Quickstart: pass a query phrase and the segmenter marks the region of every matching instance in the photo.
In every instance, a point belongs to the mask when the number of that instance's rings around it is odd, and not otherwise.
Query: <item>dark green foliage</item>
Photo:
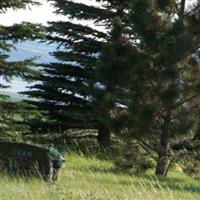
[[[145,173],[146,171],[155,167],[155,162],[154,158],[149,155],[142,147],[137,141],[134,141],[119,145],[120,147],[120,155],[117,155],[115,159],[114,157],[114,162],[117,168],[122,171],[128,173],[140,175]]]
[[[0,96],[0,107],[2,111],[0,114],[0,139],[6,139],[10,140],[21,141],[22,139],[22,135],[26,133],[26,134],[30,132],[31,130],[29,125],[30,121],[35,119],[41,117],[41,113],[36,109],[36,107],[29,105],[24,102],[12,102],[9,97],[4,95]]]
[[[22,23],[20,24],[15,24],[11,26],[4,26],[0,25],[0,77],[4,82],[8,82],[14,77],[20,77],[25,80],[29,80],[30,75],[37,74],[31,67],[34,65],[33,58],[27,59],[23,61],[9,61],[9,53],[14,47],[15,42],[22,41],[22,40],[39,38],[43,37],[42,30],[40,25],[34,25],[30,23]],[[28,113],[26,111],[25,107],[28,108],[26,104],[20,103],[15,103],[10,101],[8,97],[4,95],[0,95],[0,137],[7,138],[5,137],[13,138],[11,137],[17,138],[21,136],[17,135],[22,132],[27,131],[28,127],[26,125],[22,124],[19,118],[23,118],[22,114],[27,118]],[[30,5],[37,4],[39,3],[37,1],[19,0],[2,0],[0,3],[0,13],[6,12],[7,9],[13,9],[26,8]],[[0,88],[7,88],[7,84],[0,83]],[[30,106],[29,109],[30,113],[32,113],[30,110]]]
[[[34,0],[2,0],[0,3],[0,13],[2,12],[6,12],[6,10],[11,8],[14,9],[22,9],[26,8],[30,5],[39,5],[39,2],[38,2]]]
[[[56,170],[58,170],[63,167],[65,160],[63,156],[62,156],[58,150],[52,147],[50,147],[49,150],[48,154],[49,158],[53,165],[53,168]]]
[[[104,99],[107,109],[105,117],[114,131],[127,141],[132,137],[142,140],[146,140],[148,147],[152,148],[158,155],[158,159],[156,175],[166,175],[168,170],[167,167],[169,160],[173,159],[173,154],[169,144],[175,140],[179,143],[184,139],[193,137],[198,120],[200,96],[196,88],[199,83],[199,63],[196,63],[196,67],[189,62],[197,52],[199,47],[199,34],[191,28],[194,26],[199,31],[199,3],[194,4],[190,10],[186,9],[185,1],[178,2],[165,0],[161,1],[154,1],[146,0],[144,1],[136,0],[130,2],[129,19],[129,26],[137,39],[137,41],[130,39],[129,35],[123,34],[127,27],[125,23],[122,23],[123,19],[115,18],[111,34],[111,42],[105,45],[99,66],[99,81],[105,83]],[[117,112],[114,116],[110,115],[108,111],[115,111],[115,103],[118,102],[127,106],[127,110]]]
[[[162,10],[169,6],[170,6],[170,3],[171,5],[173,1],[169,0],[158,0],[156,1],[158,6],[161,10]]]
[[[120,15],[125,17],[125,6],[127,7],[124,2],[106,1],[99,2],[99,6],[91,5],[69,1],[54,0],[50,0],[54,7],[56,14],[61,14],[70,18],[70,20],[54,22],[49,22],[47,29],[47,37],[49,41],[58,44],[58,49],[50,54],[56,58],[55,62],[44,65],[42,70],[43,74],[35,79],[40,80],[42,84],[38,84],[32,87],[30,92],[25,93],[40,100],[36,102],[31,102],[41,110],[47,111],[47,120],[45,123],[41,123],[42,127],[49,128],[50,131],[55,132],[63,132],[70,128],[75,128],[86,129],[90,128],[95,129],[99,129],[99,133],[103,135],[98,137],[99,141],[103,141],[102,143],[110,143],[105,141],[110,139],[110,135],[109,131],[106,127],[101,110],[104,106],[96,94],[100,93],[94,86],[97,81],[96,78],[96,70],[99,60],[99,56],[105,43],[110,40],[111,36],[108,30],[115,16]],[[76,23],[71,19],[80,20]],[[84,20],[87,20],[88,25],[85,25]],[[120,6],[122,6],[122,10],[118,11]],[[102,29],[99,30],[98,26],[102,26]]]

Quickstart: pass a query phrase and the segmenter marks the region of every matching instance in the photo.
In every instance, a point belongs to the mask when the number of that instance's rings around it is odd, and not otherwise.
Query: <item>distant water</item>
[[[39,63],[46,63],[54,61],[54,58],[48,54],[51,52],[55,50],[56,49],[56,45],[54,44],[50,44],[42,43],[38,41],[27,41],[25,42],[15,44],[16,48],[16,49],[11,51],[10,54],[9,61],[21,61],[28,58],[36,58],[36,62]],[[10,85],[10,88],[6,89],[4,89],[4,91],[13,92],[15,93],[23,91],[28,90],[27,86],[31,85],[18,78],[14,78],[9,85]],[[5,83],[1,76],[0,78],[0,82],[2,83]]]

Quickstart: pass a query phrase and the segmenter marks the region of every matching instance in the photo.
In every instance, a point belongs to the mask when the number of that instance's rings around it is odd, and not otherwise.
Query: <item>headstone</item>
[[[64,161],[63,157],[59,154],[55,154],[52,150],[35,145],[25,143],[21,143],[4,141],[0,141],[0,170],[5,170],[14,173],[21,174],[25,176],[30,176],[35,175],[40,177],[44,179],[45,180],[51,180],[56,178],[57,176],[58,171],[61,167]],[[58,161],[60,162],[60,165],[57,165]]]

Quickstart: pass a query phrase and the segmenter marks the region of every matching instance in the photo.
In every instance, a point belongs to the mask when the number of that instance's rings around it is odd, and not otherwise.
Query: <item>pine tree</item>
[[[50,42],[54,42],[58,44],[58,50],[51,54],[56,58],[56,61],[47,65],[43,65],[43,74],[38,79],[42,84],[38,84],[32,87],[32,91],[25,93],[31,96],[40,99],[40,101],[34,102],[40,109],[48,111],[48,118],[47,122],[44,126],[54,131],[63,131],[70,128],[79,128],[83,129],[88,128],[99,130],[98,140],[100,144],[105,145],[109,143],[110,137],[110,133],[103,120],[100,111],[103,106],[100,101],[94,110],[93,104],[96,99],[94,85],[96,81],[95,76],[95,71],[103,45],[110,40],[110,35],[106,29],[110,29],[113,18],[119,15],[123,16],[125,22],[125,16],[126,1],[102,1],[100,2],[96,1],[91,5],[71,1],[55,0],[50,0],[53,4],[56,14],[60,14],[66,16],[66,21],[50,22],[47,28],[48,33],[47,36]],[[99,30],[99,26],[102,28]]]
[[[21,41],[29,38],[32,39],[39,37],[42,37],[41,28],[39,25],[34,25],[30,23],[22,23],[20,24],[15,24],[12,26],[4,26],[0,25],[0,79],[4,79],[4,83],[0,83],[0,89],[8,87],[6,83],[7,83],[14,77],[20,77],[24,79],[24,80],[28,78],[30,74],[37,73],[30,68],[33,66],[33,58],[22,61],[11,61],[13,62],[8,61],[9,55],[9,51],[14,48],[13,42]],[[14,124],[14,119],[17,112],[22,109],[21,104],[11,102],[8,97],[4,95],[0,95],[0,129],[1,137],[6,137],[6,134],[10,133],[14,134],[14,130],[16,131],[23,127],[21,125],[19,126]],[[7,11],[7,9],[17,9],[24,8],[24,9],[30,5],[38,5],[38,2],[34,1],[22,0],[15,0],[11,1],[3,0],[0,3],[0,13],[3,13]]]
[[[182,138],[190,137],[194,133],[196,121],[199,111],[199,91],[198,87],[199,83],[199,63],[191,64],[193,58],[199,47],[199,23],[200,6],[198,2],[188,9],[186,9],[186,1],[166,0],[159,0],[155,1],[147,0],[142,1],[138,0],[134,0],[130,2],[130,8],[129,12],[130,16],[128,20],[133,33],[135,33],[137,40],[135,41],[128,38],[122,31],[127,28],[119,19],[113,23],[112,36],[112,41],[105,46],[99,67],[99,77],[101,82],[105,84],[107,96],[106,103],[111,107],[107,110],[114,110],[115,102],[121,102],[128,107],[126,111],[117,113],[114,117],[107,115],[111,125],[115,132],[119,133],[125,139],[136,138],[151,147],[158,155],[156,174],[162,176],[167,175],[169,161],[174,157],[173,151],[171,147],[171,143]],[[112,77],[108,76],[112,73]]]

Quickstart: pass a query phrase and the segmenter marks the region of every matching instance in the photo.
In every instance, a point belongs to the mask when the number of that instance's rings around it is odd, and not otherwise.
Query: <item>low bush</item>
[[[153,158],[143,150],[143,148],[136,142],[131,142],[133,143],[125,144],[121,147],[122,150],[119,156],[115,159],[114,160],[115,166],[119,169],[126,172],[136,174],[144,174],[146,171],[155,167],[155,162]]]

